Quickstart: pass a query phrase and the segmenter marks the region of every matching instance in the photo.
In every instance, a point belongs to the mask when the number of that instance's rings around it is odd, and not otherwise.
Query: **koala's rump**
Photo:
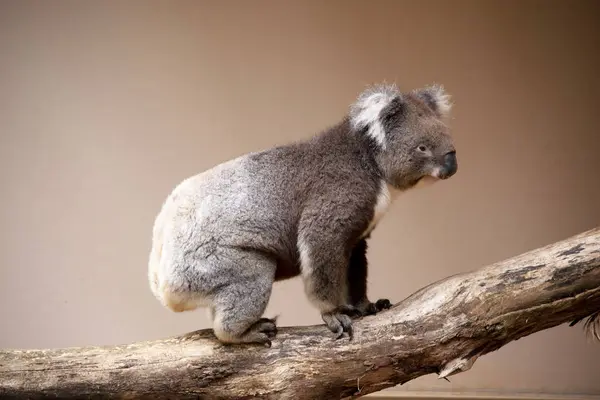
[[[195,291],[210,292],[214,287],[224,284],[234,276],[250,272],[243,269],[252,267],[248,257],[253,257],[259,260],[263,257],[271,258],[270,266],[277,265],[274,280],[298,275],[299,271],[295,257],[297,213],[289,182],[278,173],[272,162],[258,162],[247,155],[226,162],[182,182],[172,193],[161,212],[168,217],[163,229],[162,252],[169,261],[162,267],[170,269],[164,276],[180,276],[178,286],[190,288]]]

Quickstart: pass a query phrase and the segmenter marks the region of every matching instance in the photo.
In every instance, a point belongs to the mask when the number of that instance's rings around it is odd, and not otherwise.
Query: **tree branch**
[[[169,398],[237,399],[251,398],[276,399],[318,399],[353,398],[407,382],[420,376],[433,373],[446,377],[470,369],[477,358],[524,336],[565,323],[585,320],[585,330],[600,340],[600,227],[469,273],[452,276],[423,288],[385,312],[355,322],[355,336],[353,342],[345,338],[335,341],[324,325],[280,328],[271,348],[256,346],[222,346],[208,329],[166,339],[127,345],[46,350],[0,350],[0,394],[3,398],[20,397]]]

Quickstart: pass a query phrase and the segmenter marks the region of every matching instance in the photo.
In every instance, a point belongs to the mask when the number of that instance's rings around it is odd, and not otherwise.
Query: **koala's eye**
[[[419,145],[418,148],[418,150],[422,152],[426,152],[427,151],[427,147],[423,145]]]

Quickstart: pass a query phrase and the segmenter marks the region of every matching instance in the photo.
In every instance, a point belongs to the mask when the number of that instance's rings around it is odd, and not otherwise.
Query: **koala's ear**
[[[349,114],[352,126],[358,131],[364,130],[366,134],[376,141],[380,146],[385,147],[386,137],[386,132],[383,122],[387,120],[393,115],[397,115],[403,108],[403,99],[401,94],[395,85],[388,85],[384,84],[370,87],[361,93],[356,101],[351,105]]]
[[[438,117],[447,117],[452,109],[451,97],[445,90],[442,85],[434,84],[435,85],[430,85],[420,89],[415,90],[413,93],[418,97],[434,111]]]
[[[403,119],[405,115],[406,109],[406,103],[404,99],[400,94],[391,100],[381,111],[379,116],[380,120],[383,125],[386,132],[391,130],[393,126],[399,125]]]

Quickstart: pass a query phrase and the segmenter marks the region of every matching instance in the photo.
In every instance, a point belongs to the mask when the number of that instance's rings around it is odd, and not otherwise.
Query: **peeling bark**
[[[222,346],[214,337],[211,330],[202,330],[167,339],[116,346],[37,350],[0,350],[0,398],[35,398],[48,397],[75,398],[102,398],[303,399],[355,398],[409,381],[423,375],[435,373],[444,378],[470,369],[478,358],[524,336],[565,323],[584,321],[584,330],[600,340],[600,227],[564,240],[485,267],[475,271],[449,277],[423,288],[383,313],[355,321],[355,337],[351,342],[345,337],[336,342],[324,325],[280,328],[271,348],[256,346]]]

